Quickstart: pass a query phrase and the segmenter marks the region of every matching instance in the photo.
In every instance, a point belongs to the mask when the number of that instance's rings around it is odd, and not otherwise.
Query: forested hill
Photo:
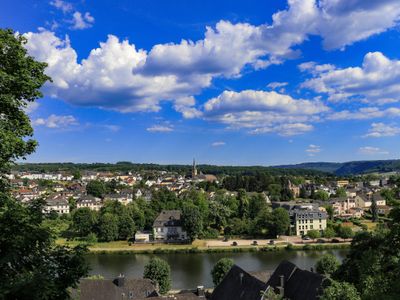
[[[219,175],[253,175],[257,173],[267,173],[271,175],[322,175],[328,173],[339,176],[366,174],[376,172],[387,172],[400,171],[400,160],[377,160],[375,161],[355,161],[342,163],[320,162],[305,163],[289,165],[283,165],[270,167],[262,166],[228,166],[202,165],[197,166],[200,171],[204,173]],[[128,162],[119,162],[114,164],[110,163],[93,163],[89,164],[79,163],[26,163],[16,165],[14,169],[20,171],[50,172],[59,171],[85,170],[94,171],[106,171],[115,172],[120,171],[124,172],[133,171],[150,171],[154,170],[163,171],[170,171],[182,174],[190,174],[192,165],[181,165],[173,164],[169,165],[149,164],[143,164]]]
[[[19,171],[27,171],[44,173],[47,172],[68,171],[81,170],[94,171],[98,172],[102,171],[117,172],[163,171],[176,172],[183,175],[191,173],[192,165],[181,165],[173,164],[169,165],[151,164],[145,164],[126,162],[118,162],[116,163],[54,163],[28,163],[18,164],[14,166],[14,170]],[[221,166],[201,164],[202,165],[197,165],[197,169],[204,174],[225,175],[254,175],[260,173],[265,173],[271,175],[291,175],[310,176],[327,175],[326,173],[318,170],[308,170],[293,168],[286,169],[262,166]]]
[[[296,164],[292,165],[286,165],[274,166],[274,168],[289,169],[303,169],[319,171],[327,172],[332,173],[339,176],[350,175],[355,175],[371,173],[377,172],[381,173],[386,172],[393,172],[395,171],[400,172],[400,160],[375,160],[373,161],[354,161],[342,163],[318,162]]]

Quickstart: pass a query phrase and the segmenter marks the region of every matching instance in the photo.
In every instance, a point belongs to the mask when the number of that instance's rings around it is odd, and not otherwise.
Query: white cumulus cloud
[[[308,68],[304,68],[304,64],[300,65],[300,69],[311,72],[314,77],[304,82],[302,87],[311,89],[319,93],[326,93],[331,101],[345,101],[350,99],[380,105],[397,102],[399,101],[400,85],[400,60],[390,60],[380,52],[370,52],[365,55],[361,66],[339,69],[332,66],[328,68],[322,68],[322,66],[311,63]]]
[[[400,127],[395,126],[382,123],[373,123],[372,122],[371,127],[368,131],[369,132],[363,136],[366,137],[372,137],[377,138],[384,137],[395,136],[400,134]]]
[[[80,61],[68,38],[59,38],[52,32],[27,33],[28,43],[26,47],[31,55],[49,64],[47,71],[55,83],[48,84],[46,90],[51,96],[59,98],[76,105],[91,106],[127,112],[160,110],[160,101],[172,101],[175,109],[188,118],[202,116],[195,104],[184,105],[180,99],[193,97],[212,84],[212,80],[219,77],[232,78],[241,77],[244,68],[255,69],[264,68],[272,64],[278,64],[287,59],[298,57],[299,53],[295,46],[300,45],[312,35],[321,36],[325,48],[330,49],[340,48],[392,28],[398,24],[400,13],[400,2],[392,0],[371,1],[355,0],[289,0],[287,9],[274,13],[270,24],[253,25],[246,23],[232,23],[228,21],[218,21],[214,27],[207,27],[204,38],[196,41],[185,39],[178,43],[155,44],[149,51],[136,49],[135,45],[126,40],[120,40],[115,36],[111,35],[96,48],[92,49],[87,57]],[[82,29],[91,26],[95,19],[88,13],[82,13],[73,9],[67,1],[53,0],[52,5],[66,12],[73,13],[73,28]],[[330,92],[333,88],[327,83],[319,85]],[[339,97],[341,91],[339,87],[332,97]],[[355,93],[345,87],[343,93]],[[383,100],[390,101],[390,96]]]
[[[152,126],[147,128],[146,130],[150,132],[166,133],[171,132],[174,130],[172,126],[168,125],[154,125]]]
[[[365,146],[366,147],[361,147],[359,148],[359,152],[360,154],[369,155],[387,155],[390,153],[387,151],[377,147]]]
[[[60,0],[49,1],[50,5],[51,5],[60,10],[64,13],[72,12],[73,8],[72,4],[66,1]]]
[[[311,143],[305,151],[307,152],[308,156],[314,156],[322,151],[321,147],[317,145],[312,144]]]
[[[240,92],[226,91],[218,96],[207,101],[204,105],[204,118],[225,124],[230,128],[249,128],[251,133],[256,134],[275,132],[285,136],[306,133],[314,128],[309,122],[319,121],[320,115],[329,111],[328,107],[318,100],[313,100],[295,99],[290,96],[272,91],[265,91],[245,90]]]
[[[71,115],[59,115],[51,114],[49,117],[45,118],[38,118],[32,121],[33,126],[44,126],[48,128],[64,128],[75,125],[79,125],[79,123],[75,117]]]
[[[72,24],[71,29],[74,29],[79,30],[88,28],[92,27],[95,20],[93,16],[91,16],[89,12],[87,12],[83,14],[81,12],[77,11],[73,13],[71,23]]]

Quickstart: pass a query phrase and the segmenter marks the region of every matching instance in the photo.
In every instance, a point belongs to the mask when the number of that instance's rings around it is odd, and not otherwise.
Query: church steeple
[[[196,177],[197,175],[197,171],[195,159],[193,158],[192,174],[192,178]]]

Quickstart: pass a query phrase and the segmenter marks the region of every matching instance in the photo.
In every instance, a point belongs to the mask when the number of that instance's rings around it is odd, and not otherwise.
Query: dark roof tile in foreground
[[[322,283],[326,278],[322,275],[305,270],[300,269],[292,263],[287,261],[282,261],[266,284],[274,288],[277,293],[281,284],[281,276],[283,276],[284,284],[284,297],[293,300],[309,300],[318,299],[322,291]]]
[[[251,275],[239,267],[234,265],[226,275],[222,281],[214,290],[211,296],[211,300],[260,300],[262,292],[265,291],[266,287],[267,287],[266,283],[262,281]]]

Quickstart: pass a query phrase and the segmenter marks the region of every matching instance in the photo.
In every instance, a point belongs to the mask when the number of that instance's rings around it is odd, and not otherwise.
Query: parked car
[[[340,243],[340,240],[336,239],[332,239],[331,242],[334,243]]]
[[[269,240],[269,244],[268,242],[269,245],[274,245],[275,243],[275,241],[273,240]]]
[[[232,244],[232,246],[237,246],[238,245],[236,241],[235,240]]]
[[[252,245],[257,246],[258,244],[258,242],[257,241],[253,241]]]
[[[305,240],[310,240],[310,237],[308,236],[303,236],[302,239]]]
[[[325,243],[325,240],[323,239],[319,239],[318,238],[317,243]]]

